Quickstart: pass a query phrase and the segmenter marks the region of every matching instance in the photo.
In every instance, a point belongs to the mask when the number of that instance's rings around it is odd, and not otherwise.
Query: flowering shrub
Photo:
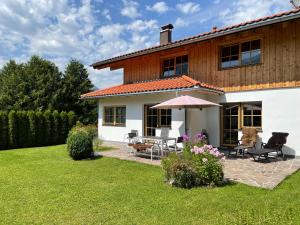
[[[167,158],[163,159],[162,164],[165,171],[166,179],[169,183],[175,186],[186,188],[190,188],[194,186],[211,186],[220,185],[223,181],[223,168],[221,162],[224,158],[224,154],[217,149],[210,145],[207,145],[207,139],[204,134],[199,133],[192,138],[187,135],[183,135],[184,146],[184,150],[182,155],[170,154]]]
[[[206,144],[207,144],[207,138],[204,134],[200,132],[200,133],[197,134],[193,137],[188,136],[190,135],[184,134],[183,137],[184,148],[186,148],[190,149],[194,147],[195,146],[201,147],[202,146]]]

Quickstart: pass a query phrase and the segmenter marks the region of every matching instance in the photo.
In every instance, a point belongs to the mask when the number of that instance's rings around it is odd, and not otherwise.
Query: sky
[[[89,65],[97,61],[157,45],[159,44],[159,32],[161,26],[170,23],[174,24],[173,35],[173,41],[211,30],[213,26],[222,27],[292,9],[289,0],[167,0],[163,1],[157,0],[147,0],[143,1],[133,0],[1,0],[0,9],[0,69],[8,60],[13,59],[19,62],[25,62],[34,54],[53,61],[63,71],[69,60],[73,58],[80,60],[88,70],[90,79],[97,88],[104,88],[123,83],[123,70],[112,71],[108,69],[100,70],[94,70]]]

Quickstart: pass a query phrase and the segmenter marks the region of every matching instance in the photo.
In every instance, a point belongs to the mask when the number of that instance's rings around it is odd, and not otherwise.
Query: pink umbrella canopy
[[[217,106],[221,106],[221,105],[205,100],[186,95],[184,95],[166,101],[156,105],[150,108],[166,109],[177,108],[203,108]]]

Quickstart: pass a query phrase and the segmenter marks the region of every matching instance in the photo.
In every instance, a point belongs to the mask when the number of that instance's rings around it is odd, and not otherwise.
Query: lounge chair
[[[257,144],[254,148],[248,150],[247,153],[251,155],[255,161],[257,161],[261,159],[269,160],[271,158],[275,158],[275,162],[276,161],[278,160],[278,156],[282,156],[283,159],[285,159],[285,156],[282,150],[284,144],[286,144],[287,138],[289,134],[287,133],[277,132],[273,132],[271,137],[266,144],[264,143]]]

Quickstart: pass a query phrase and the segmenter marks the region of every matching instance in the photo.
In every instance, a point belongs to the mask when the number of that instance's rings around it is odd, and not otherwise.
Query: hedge
[[[67,136],[69,131],[76,123],[76,115],[72,112],[64,112],[52,111],[48,110],[44,112],[40,111],[16,111],[12,110],[9,112],[0,111],[0,150],[28,147],[43,146],[61,144],[66,143]]]

